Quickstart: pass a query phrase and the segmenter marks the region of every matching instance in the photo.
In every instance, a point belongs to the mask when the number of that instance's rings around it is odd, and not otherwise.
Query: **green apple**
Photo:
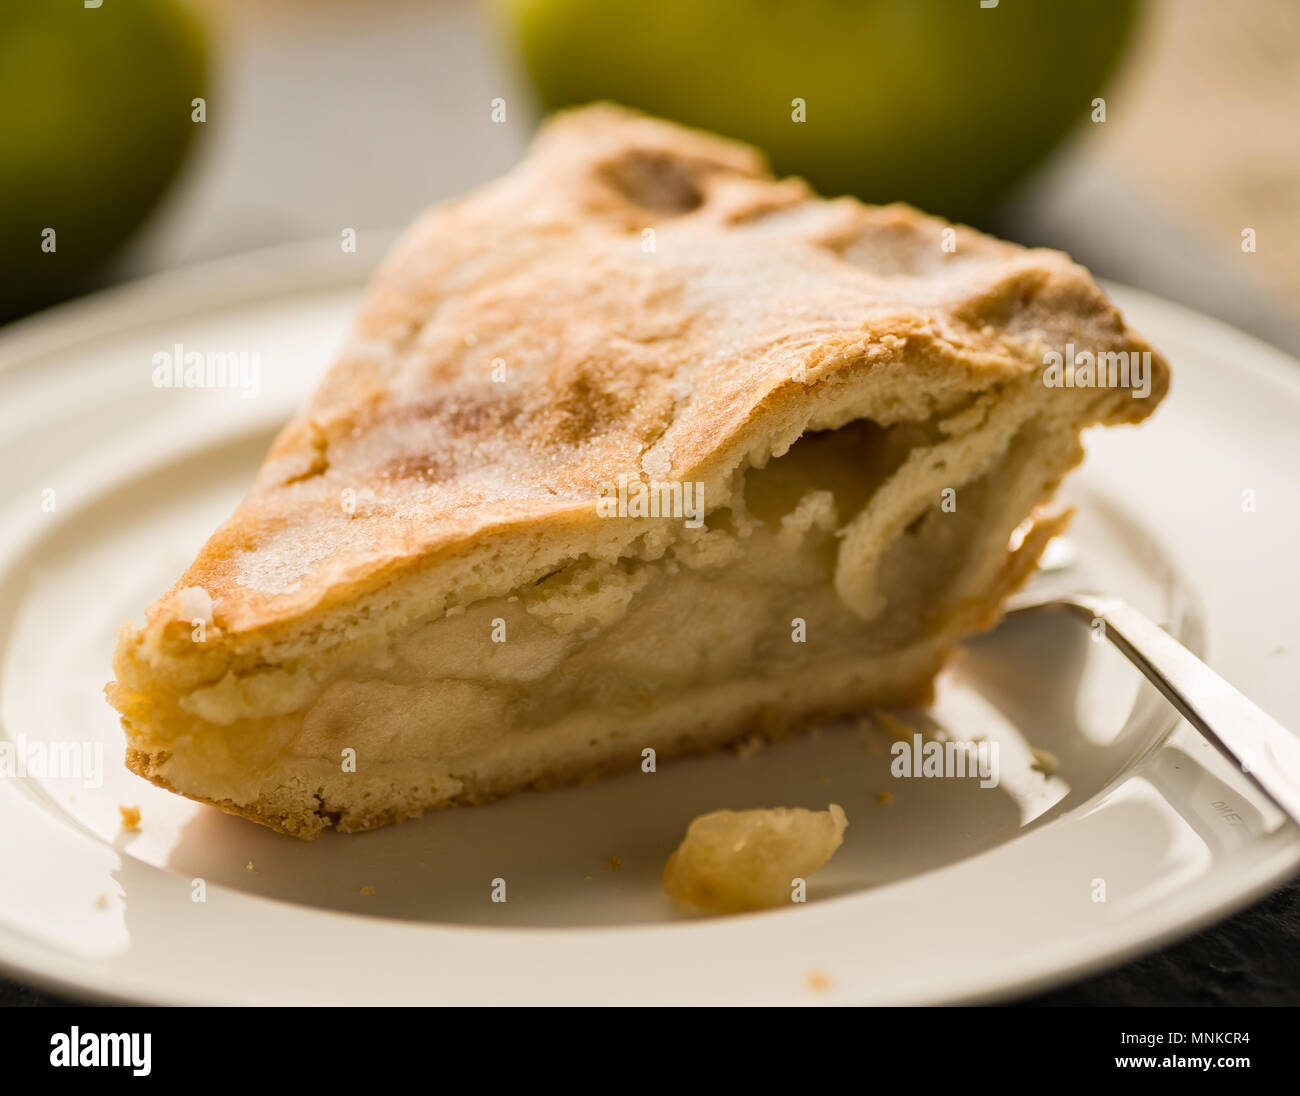
[[[824,194],[852,193],[874,203],[900,199],[959,220],[976,220],[1088,113],[1116,64],[1134,21],[1136,0],[1000,0],[989,8],[968,0],[495,0],[546,109],[607,98],[669,118],[750,141],[766,150],[778,172],[803,175]]]
[[[83,0],[5,0],[0,16],[0,316],[7,319],[82,290],[143,221],[167,189],[201,125],[192,121],[192,100],[204,96],[205,56],[203,32],[189,6],[179,0],[103,0],[99,7],[86,7]]]

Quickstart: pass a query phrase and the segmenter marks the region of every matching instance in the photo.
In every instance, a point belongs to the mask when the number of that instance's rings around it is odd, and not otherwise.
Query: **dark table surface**
[[[1041,1006],[1253,1006],[1300,1005],[1300,879],[1240,914],[1182,942],[1111,971],[1014,1003]],[[54,997],[13,982],[0,980],[0,1006],[56,1006],[80,1003],[74,1000]]]

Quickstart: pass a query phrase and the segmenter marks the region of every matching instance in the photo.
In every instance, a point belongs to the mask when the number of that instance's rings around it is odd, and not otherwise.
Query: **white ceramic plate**
[[[1066,619],[1019,620],[976,642],[944,677],[935,709],[908,717],[964,739],[985,735],[1000,745],[1002,784],[988,791],[962,780],[891,779],[887,738],[861,727],[836,727],[743,759],[730,754],[661,766],[660,772],[434,815],[382,831],[301,843],[157,790],[123,770],[117,720],[102,698],[115,628],[169,584],[243,492],[270,437],[331,358],[358,296],[368,262],[325,245],[257,254],[121,289],[17,325],[0,338],[0,734],[36,753],[60,743],[103,754],[103,784],[61,775],[0,779],[0,961],[13,975],[74,995],[176,1003],[893,1003],[996,999],[1051,984],[1154,947],[1235,910],[1298,870],[1300,835],[1234,768],[1174,717],[1118,655]],[[1114,291],[1128,315],[1175,363],[1174,393],[1148,426],[1098,435],[1067,493],[1079,507],[1070,580],[1124,594],[1156,616],[1277,717],[1300,728],[1300,588],[1293,569],[1300,532],[1300,364],[1239,333],[1131,290]],[[824,805],[842,803],[851,821],[844,847],[811,882],[808,905],[730,919],[690,919],[659,891],[659,871],[693,815],[723,806]],[[260,352],[260,394],[153,388],[152,355],[177,344]],[[1032,769],[1031,746],[1058,755],[1054,776]],[[141,832],[121,830],[118,805],[140,805]],[[491,902],[492,879],[506,879],[508,902]]]

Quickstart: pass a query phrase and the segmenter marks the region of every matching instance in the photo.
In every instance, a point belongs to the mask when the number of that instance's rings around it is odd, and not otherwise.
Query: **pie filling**
[[[403,779],[422,768],[439,787],[419,793],[426,799],[460,795],[509,749],[579,755],[603,728],[650,726],[653,712],[676,711],[679,726],[664,726],[640,745],[661,747],[708,707],[719,690],[751,689],[757,699],[780,687],[792,709],[816,710],[818,697],[798,693],[824,675],[913,673],[971,628],[956,621],[1007,566],[1009,536],[1078,455],[1070,430],[1041,425],[1024,410],[998,427],[999,403],[958,431],[950,420],[882,426],[861,419],[834,430],[803,434],[784,454],[738,472],[698,529],[672,517],[646,521],[646,531],[619,560],[578,559],[512,593],[442,610],[366,647],[340,647],[309,665],[257,667],[167,701],[154,693],[148,735],[134,744],[159,761],[155,773],[178,790],[247,805],[302,771],[337,774],[349,750],[355,750],[357,771]]]

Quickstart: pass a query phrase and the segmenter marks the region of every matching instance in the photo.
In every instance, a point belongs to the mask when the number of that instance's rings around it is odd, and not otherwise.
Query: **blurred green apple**
[[[767,150],[778,172],[803,175],[824,194],[853,193],[873,203],[900,199],[959,220],[977,220],[1090,110],[1114,68],[1133,24],[1137,0],[1000,0],[992,8],[967,0],[495,0],[546,109],[604,98],[752,142]],[[795,100],[804,100],[806,121],[794,121]]]
[[[206,70],[203,32],[190,6],[180,0],[105,0],[97,7],[86,7],[83,0],[5,0],[0,17],[0,318],[10,318],[82,290],[144,220],[172,181],[200,125],[191,120],[193,98],[203,97]]]

